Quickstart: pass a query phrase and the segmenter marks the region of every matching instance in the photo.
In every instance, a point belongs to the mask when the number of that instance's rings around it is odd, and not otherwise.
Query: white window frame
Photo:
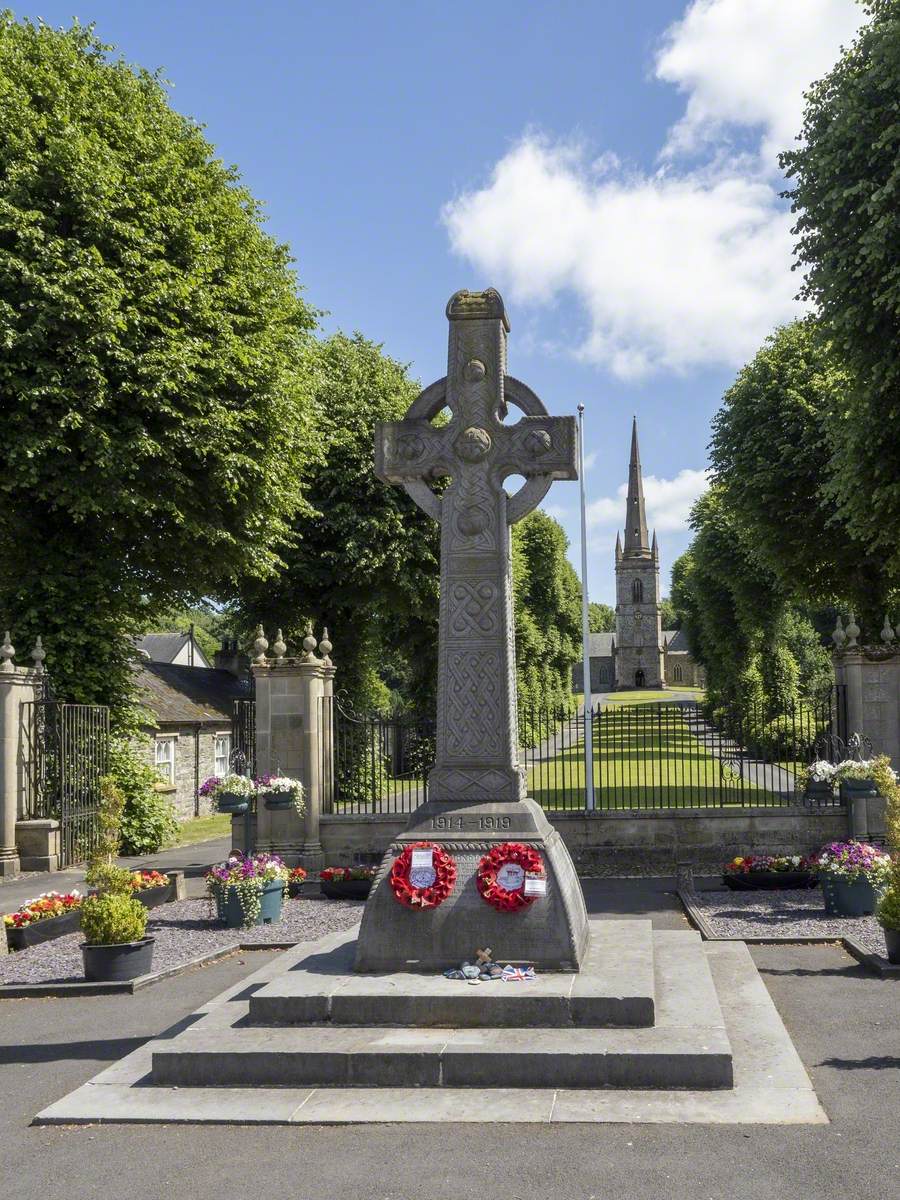
[[[213,749],[214,753],[214,774],[220,777],[226,775],[230,772],[231,754],[232,749],[231,740],[231,731],[215,732]],[[219,746],[220,742],[224,742],[227,748],[224,754],[224,767],[221,771],[219,768],[219,760],[223,757],[219,752]]]
[[[175,787],[175,776],[176,760],[177,737],[173,735],[156,737],[154,751],[154,764],[161,783],[167,787]],[[164,757],[160,753],[165,747],[166,753]]]

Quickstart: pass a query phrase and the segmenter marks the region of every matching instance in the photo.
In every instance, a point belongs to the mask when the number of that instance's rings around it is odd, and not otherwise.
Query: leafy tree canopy
[[[589,629],[590,633],[614,632],[616,625],[615,610],[608,605],[597,602],[589,602]]]
[[[897,115],[897,97],[900,92],[900,8],[895,0],[876,0],[865,7],[871,19],[832,70],[807,92],[803,129],[797,147],[782,156],[782,164],[794,185],[789,193],[797,216],[797,258],[806,273],[803,295],[814,303],[851,378],[829,428],[836,466],[832,492],[858,539],[886,556],[893,578],[900,576],[900,543],[895,535],[900,522],[900,204],[900,122]]]
[[[680,628],[681,622],[680,616],[675,605],[670,597],[662,597],[660,603],[661,623],[662,629],[675,630]]]
[[[122,711],[130,692],[129,639],[161,610],[219,593],[238,576],[271,574],[291,518],[302,506],[301,480],[313,451],[306,363],[314,313],[298,295],[287,251],[263,231],[261,208],[192,122],[171,109],[158,77],[113,59],[87,28],[56,29],[14,21],[8,11],[0,16],[0,386],[4,416],[6,466],[0,481],[0,608],[22,646],[40,632],[58,693],[69,699],[110,702]]]

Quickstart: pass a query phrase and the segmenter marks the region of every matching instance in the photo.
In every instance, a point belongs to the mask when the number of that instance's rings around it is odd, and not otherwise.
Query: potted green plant
[[[886,945],[888,960],[894,964],[900,964],[900,860],[896,860],[893,865],[889,884],[882,894],[876,910],[876,917],[882,928]]]
[[[149,911],[130,895],[130,885],[126,883],[128,891],[107,891],[86,897],[80,909],[81,927],[85,935],[82,951],[85,979],[95,981],[121,981],[130,980],[149,973],[151,969],[155,938],[145,936]]]
[[[328,898],[337,899],[364,899],[368,897],[377,868],[368,866],[356,866],[352,867],[328,867],[319,872],[319,877],[322,894]]]
[[[307,872],[302,866],[297,866],[290,870],[288,880],[288,894],[290,898],[298,898],[302,893],[303,886],[307,881]]]
[[[205,875],[207,894],[215,905],[218,918],[230,929],[277,922],[281,916],[283,897],[288,878],[288,869],[278,856],[265,853],[246,856],[235,851],[228,859],[210,868]]]
[[[209,799],[216,811],[233,815],[240,815],[247,812],[256,792],[256,783],[247,776],[232,773],[223,777],[213,776],[206,779],[198,790],[198,796]]]
[[[290,777],[267,774],[256,779],[257,794],[262,797],[266,808],[272,810],[279,810],[293,808],[300,817],[305,812],[305,790],[301,781]]]
[[[890,856],[878,848],[867,843],[852,840],[825,846],[814,858],[817,867],[825,901],[826,912],[833,915],[848,916],[870,915],[874,912],[880,894],[888,883],[892,864]]]

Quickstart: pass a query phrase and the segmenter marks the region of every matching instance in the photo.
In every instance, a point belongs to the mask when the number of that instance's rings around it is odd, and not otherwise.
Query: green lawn
[[[181,824],[176,838],[170,845],[175,846],[189,845],[216,838],[228,837],[231,830],[231,816],[227,814],[214,813],[193,818]]]
[[[780,802],[772,793],[734,775],[693,736],[676,706],[669,709],[648,708],[645,714],[625,700],[628,707],[606,709],[595,722],[594,767],[595,807],[606,809],[712,807]],[[584,746],[583,741],[530,768],[528,777],[529,795],[547,809],[582,808],[584,791]]]

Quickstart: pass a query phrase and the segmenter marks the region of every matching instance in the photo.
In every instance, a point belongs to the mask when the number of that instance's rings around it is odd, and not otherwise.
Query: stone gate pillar
[[[256,654],[252,664],[256,695],[256,775],[281,774],[301,779],[305,789],[305,812],[301,818],[294,809],[268,810],[263,799],[257,803],[255,849],[278,854],[291,866],[298,865],[315,872],[325,865],[318,826],[323,805],[328,799],[333,774],[330,720],[330,707],[327,702],[334,671],[329,655],[332,648],[326,630],[318,647],[309,624],[300,656],[290,657],[279,633],[272,647],[273,655],[267,656],[268,644],[261,628],[255,644]]]
[[[16,825],[25,792],[26,752],[26,711],[22,706],[40,698],[44,653],[39,638],[32,655],[36,665],[33,670],[17,668],[14,662],[15,651],[7,631],[0,649],[0,877],[20,873],[20,861],[16,838]]]

